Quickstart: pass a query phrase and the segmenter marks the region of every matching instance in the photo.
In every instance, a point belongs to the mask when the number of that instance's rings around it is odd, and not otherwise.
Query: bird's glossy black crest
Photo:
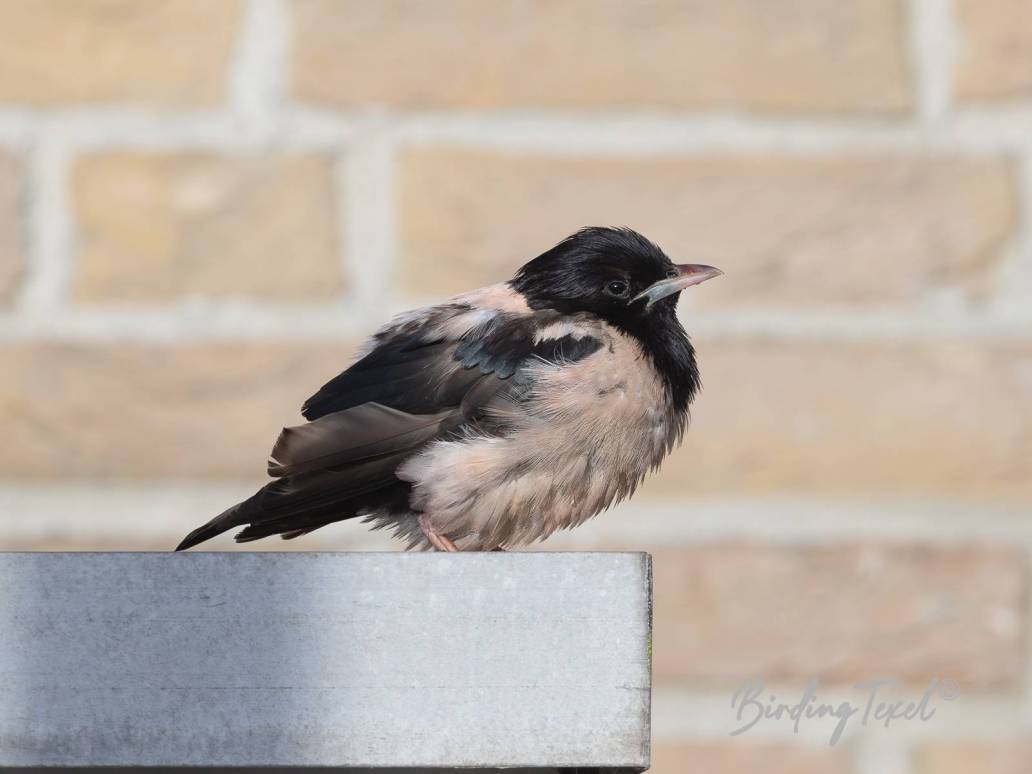
[[[510,282],[512,287],[523,294],[533,309],[553,309],[564,314],[586,312],[597,315],[618,329],[634,337],[653,361],[667,384],[676,408],[685,409],[700,386],[693,348],[675,314],[679,293],[665,298],[646,311],[644,302],[628,303],[638,294],[654,283],[669,277],[676,266],[658,246],[639,233],[627,228],[589,227],[577,232],[523,266]]]

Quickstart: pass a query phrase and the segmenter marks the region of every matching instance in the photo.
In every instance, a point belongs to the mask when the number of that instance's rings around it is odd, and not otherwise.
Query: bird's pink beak
[[[655,283],[631,300],[632,304],[643,299],[647,299],[646,309],[650,308],[656,302],[688,287],[699,284],[709,279],[722,275],[722,271],[712,266],[696,264],[684,264],[676,266],[677,274],[671,277]]]

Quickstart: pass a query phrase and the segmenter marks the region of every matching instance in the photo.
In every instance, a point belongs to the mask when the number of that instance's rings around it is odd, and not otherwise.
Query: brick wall
[[[685,295],[683,316],[698,345],[705,385],[686,444],[635,500],[548,547],[652,550],[656,554],[655,771],[895,774],[1005,774],[1027,770],[1032,748],[1028,576],[1032,545],[1032,2],[1025,0],[440,1],[264,0],[0,0],[0,548],[168,549],[183,533],[261,483],[266,449],[306,396],[349,358],[357,340],[392,312],[507,276],[518,264],[585,223],[627,224],[642,229],[680,259],[719,264],[728,276]],[[829,749],[827,724],[811,722],[798,737],[783,723],[731,738],[730,696],[743,678],[762,676],[787,700],[820,676],[823,698],[844,698],[858,679],[955,677],[963,694],[928,723],[855,729]],[[347,523],[290,544],[267,540],[262,549],[389,548],[384,538]]]

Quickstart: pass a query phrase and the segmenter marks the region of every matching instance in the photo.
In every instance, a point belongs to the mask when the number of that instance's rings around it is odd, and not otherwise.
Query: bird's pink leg
[[[428,515],[424,513],[419,515],[418,520],[419,525],[424,534],[432,545],[439,551],[454,552],[460,551],[455,544],[446,536],[437,532],[432,526]]]

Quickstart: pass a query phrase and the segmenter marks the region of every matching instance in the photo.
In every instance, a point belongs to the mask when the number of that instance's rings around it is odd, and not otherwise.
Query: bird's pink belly
[[[399,469],[399,476],[413,484],[412,507],[429,515],[435,528],[452,539],[461,550],[480,550],[525,545],[544,538],[557,530],[576,526],[615,502],[629,496],[648,471],[660,462],[669,445],[669,429],[658,410],[639,414],[632,423],[602,425],[599,418],[584,416],[566,428],[552,424],[528,427],[506,437],[457,442],[439,442]]]

